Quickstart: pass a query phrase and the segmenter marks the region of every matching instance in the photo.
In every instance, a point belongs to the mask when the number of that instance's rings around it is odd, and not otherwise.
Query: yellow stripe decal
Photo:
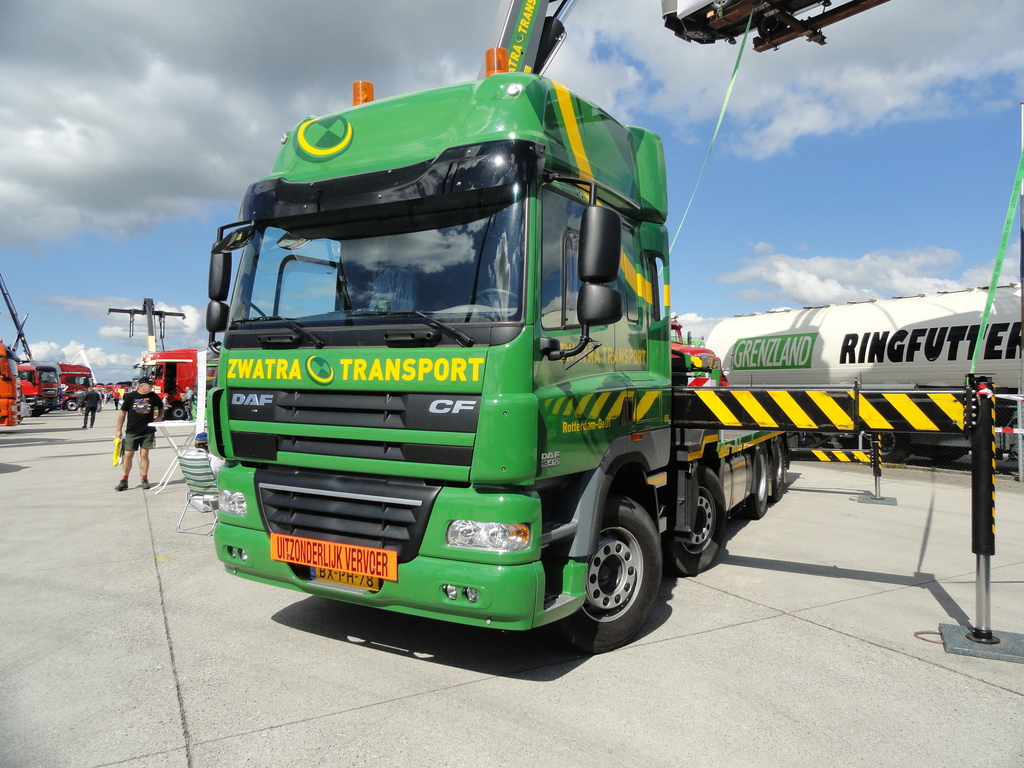
[[[643,419],[650,409],[658,399],[660,393],[657,391],[651,391],[644,394],[640,401],[639,405],[637,406],[635,419],[639,420]]]
[[[621,415],[623,403],[628,393],[624,391],[619,393],[618,397],[607,414],[607,418],[615,418]]]
[[[598,397],[588,416],[591,419],[596,419],[600,414],[611,393],[609,392],[603,392]]]
[[[578,405],[575,410],[575,416],[582,416],[586,409],[590,401],[593,397],[593,393],[589,393],[580,400]]]
[[[557,103],[572,153],[581,176],[585,179],[590,180],[594,178],[589,161],[587,157],[579,127],[578,121],[572,105],[571,95],[566,87],[558,83],[553,83],[557,99]]]

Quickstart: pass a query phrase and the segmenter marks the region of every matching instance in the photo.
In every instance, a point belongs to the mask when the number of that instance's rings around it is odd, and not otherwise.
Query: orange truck
[[[8,349],[0,338],[0,426],[9,427],[16,426],[21,423],[23,414],[23,398],[21,392],[16,360],[10,353]]]

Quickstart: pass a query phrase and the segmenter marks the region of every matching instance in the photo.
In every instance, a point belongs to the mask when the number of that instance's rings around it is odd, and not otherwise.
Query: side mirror
[[[581,286],[577,299],[577,318],[585,326],[597,326],[615,323],[622,317],[622,297],[618,290],[610,286],[593,283],[585,283]]]
[[[206,314],[206,326],[209,333],[213,334],[225,331],[227,327],[229,309],[228,305],[221,301],[209,301]]]
[[[579,277],[583,283],[608,283],[616,279],[619,273],[621,248],[621,220],[618,214],[609,208],[590,205],[584,211],[582,215],[578,264]]]
[[[208,298],[218,302],[223,302],[228,298],[230,286],[231,260],[231,253],[225,251],[219,252],[215,251],[211,254],[209,271]]]

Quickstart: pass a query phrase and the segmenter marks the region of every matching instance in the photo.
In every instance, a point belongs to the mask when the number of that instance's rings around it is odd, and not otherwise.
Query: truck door
[[[540,473],[542,477],[592,470],[600,461],[612,440],[630,430],[636,406],[634,383],[618,369],[617,339],[629,340],[633,334],[642,333],[642,326],[630,328],[626,312],[615,325],[591,328],[591,336],[602,344],[595,351],[567,361],[571,366],[541,357],[534,364],[534,386],[540,409]],[[542,191],[540,205],[542,238],[538,292],[538,321],[536,330],[538,347],[541,337],[557,340],[563,348],[572,348],[580,338],[581,326],[576,317],[576,301],[581,284],[577,269],[580,223],[587,199],[576,187],[564,184],[551,184]],[[625,287],[621,275],[618,287]],[[638,322],[635,310],[632,323]]]

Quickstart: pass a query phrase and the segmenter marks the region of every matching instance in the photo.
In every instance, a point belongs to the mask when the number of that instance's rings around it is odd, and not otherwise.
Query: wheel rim
[[[697,511],[692,532],[687,536],[679,538],[686,551],[692,554],[699,554],[705,550],[711,540],[715,521],[715,505],[702,489],[698,495]]]
[[[628,531],[622,528],[610,528],[602,531],[597,551],[590,561],[587,572],[587,594],[585,608],[591,617],[599,621],[611,621],[617,618],[629,604],[643,579],[643,564],[637,539]]]

